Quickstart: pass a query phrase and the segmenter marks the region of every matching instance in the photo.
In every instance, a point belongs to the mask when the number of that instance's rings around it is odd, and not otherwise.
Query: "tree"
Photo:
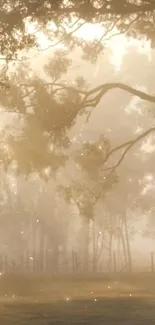
[[[1,209],[0,222],[1,226],[0,235],[0,240],[1,246],[0,253],[0,257],[4,262],[4,257],[6,257],[8,262],[8,268],[15,266],[17,271],[22,269],[24,272],[24,263],[25,259],[30,259],[30,263],[33,263],[33,267],[37,267],[39,272],[42,272],[46,264],[46,270],[55,271],[58,269],[59,263],[59,257],[61,263],[64,263],[63,268],[65,265],[65,259],[67,259],[68,255],[69,230],[70,218],[64,218],[64,210],[67,216],[67,208],[62,198],[58,198],[58,204],[56,198],[55,184],[52,180],[47,183],[42,179],[31,174],[28,181],[21,175],[17,177],[11,173],[6,173],[1,169],[1,180],[0,203]],[[49,264],[47,268],[47,264],[49,260]],[[17,263],[12,264],[13,261]]]
[[[9,135],[7,147],[2,142],[1,151],[1,157],[5,157],[5,164],[6,166],[10,164],[14,161],[19,161],[20,169],[27,174],[34,171],[36,169],[41,171],[46,168],[51,167],[55,170],[63,163],[65,162],[65,151],[59,150],[62,148],[68,148],[70,139],[66,136],[66,132],[74,124],[78,115],[86,112],[90,115],[91,111],[97,106],[101,99],[109,90],[117,87],[143,99],[151,102],[155,102],[155,97],[147,94],[142,91],[134,89],[131,87],[116,83],[102,85],[91,91],[80,90],[76,88],[63,86],[56,83],[45,83],[37,78],[32,84],[27,84],[23,83],[20,87],[13,83],[7,97],[2,89],[1,96],[1,103],[9,112],[19,114],[19,118],[24,117],[21,122],[24,122],[24,134],[20,133],[14,142],[14,136]],[[115,167],[116,169],[128,151],[137,143],[148,135],[154,132],[154,126],[136,137],[132,140],[126,142],[111,150],[107,155],[106,160],[115,152],[123,150],[122,156]],[[24,147],[25,153],[21,154],[20,147]],[[46,99],[46,110],[43,109],[43,104]],[[31,144],[29,141],[31,133]],[[57,96],[60,90],[59,96],[59,100]],[[9,150],[10,146],[13,150]],[[27,100],[30,102],[27,104]],[[44,156],[42,153],[44,150]]]
[[[154,97],[124,84],[115,82],[102,85],[91,90],[86,89],[84,82],[78,79],[76,82],[76,86],[68,85],[64,82],[63,78],[70,63],[66,57],[65,51],[56,54],[45,68],[51,79],[50,82],[46,82],[34,75],[30,78],[26,64],[16,72],[16,79],[13,73],[10,79],[10,89],[7,89],[7,97],[3,89],[1,92],[1,105],[11,114],[17,113],[17,118],[20,122],[22,127],[19,128],[13,136],[7,133],[7,146],[6,139],[1,145],[1,159],[6,166],[13,164],[24,174],[30,174],[37,170],[44,178],[49,179],[51,175],[51,168],[54,173],[65,163],[70,167],[69,162],[69,156],[76,158],[76,163],[81,166],[83,172],[83,176],[80,180],[80,184],[77,182],[71,183],[71,193],[76,199],[83,195],[81,214],[85,214],[89,220],[94,217],[94,200],[103,187],[104,195],[107,190],[103,181],[102,176],[106,174],[110,190],[117,172],[119,176],[120,181],[124,180],[123,186],[128,181],[126,175],[135,173],[131,167],[133,164],[139,168],[141,157],[138,151],[138,144],[148,135],[154,133],[154,126],[145,130],[139,135],[134,134],[133,127],[131,133],[127,132],[124,138],[119,142],[114,133],[112,135],[112,143],[104,135],[103,142],[103,148],[99,149],[100,143],[91,144],[89,143],[82,144],[79,150],[73,147],[69,135],[69,131],[74,127],[78,117],[81,114],[83,118],[87,117],[87,124],[92,113],[104,96],[109,91],[117,87],[152,103],[155,101]],[[138,177],[142,177],[142,173],[146,172],[148,168],[153,168],[151,160],[147,165],[143,164],[141,174],[139,171]],[[125,82],[130,80],[130,84],[134,82],[129,73]],[[140,156],[135,158],[134,147]],[[116,120],[118,113],[113,113],[112,117]],[[126,97],[125,103],[129,101],[130,97]],[[129,130],[132,124],[126,124]],[[143,108],[148,112],[148,105]],[[145,122],[145,116],[143,116],[141,121]],[[138,181],[137,177],[134,186]],[[89,194],[93,189],[93,194]],[[112,223],[114,223],[115,218],[113,218]],[[115,106],[117,110],[117,102]],[[134,190],[132,198],[135,194]],[[119,201],[121,204],[121,197]]]
[[[61,79],[61,83],[56,82],[66,72],[71,62],[66,57],[66,53],[63,51],[56,54],[55,58],[48,65],[45,69],[52,78],[51,82],[47,84],[35,76],[33,76],[30,83],[27,65],[16,72],[16,79],[14,73],[9,81],[10,87],[6,96],[3,89],[1,92],[1,104],[6,107],[9,112],[14,113],[18,113],[20,117],[24,117],[24,137],[18,137],[15,142],[12,136],[8,139],[9,144],[14,150],[8,154],[5,163],[7,165],[16,160],[20,161],[20,170],[27,174],[37,169],[41,171],[44,177],[50,176],[51,172],[51,164],[54,171],[66,161],[66,149],[69,145],[69,140],[66,135],[66,131],[71,128],[80,114],[86,112],[90,115],[92,110],[98,105],[102,98],[108,91],[118,88],[128,92],[140,98],[155,103],[155,97],[121,83],[110,83],[101,85],[91,90],[84,89],[85,87],[79,88],[78,81],[75,87],[66,86]],[[66,4],[62,0],[52,3],[49,1],[35,2],[37,1],[20,1],[13,4],[11,0],[7,5],[2,2],[1,11],[3,15],[3,27],[7,26],[6,32],[3,35],[1,44],[2,48],[1,52],[10,59],[11,54],[17,54],[19,49],[26,49],[28,44],[31,49],[36,42],[36,35],[30,35],[29,30],[24,27],[28,21],[35,23],[52,38],[54,33],[58,38],[62,33],[67,46],[79,43],[80,47],[84,43],[76,39],[72,40],[72,33],[68,35],[64,26],[77,15],[78,23],[82,18],[82,23],[92,22],[94,23],[98,22],[103,25],[102,20],[104,17],[104,28],[110,29],[117,28],[120,32],[127,31],[134,32],[134,36],[143,35],[151,38],[151,34],[152,22],[150,18],[154,11],[154,6],[152,1],[143,1],[132,4],[128,1],[124,1],[120,4],[115,0],[107,1],[105,0],[96,2],[92,1],[79,1],[78,4],[73,0]],[[125,151],[123,157],[130,148],[134,145],[135,141],[124,144]],[[57,27],[56,32],[48,25],[51,20],[55,23]],[[4,146],[1,151],[3,157],[8,151],[8,147]],[[46,97],[46,111],[42,108]],[[21,154],[20,149],[23,145],[25,152]],[[29,142],[30,133],[33,140],[31,144]],[[142,137],[146,135],[146,133],[136,140],[136,143]],[[142,27],[148,23],[147,29]],[[90,50],[94,53],[94,47]],[[148,130],[148,134],[154,130]],[[50,106],[54,107],[51,112]],[[54,70],[54,73],[48,72]],[[20,34],[20,38],[16,36]]]
[[[29,71],[26,66],[16,71],[16,79],[13,73],[10,78],[10,88],[7,93],[2,90],[0,99],[2,107],[15,117],[16,121],[11,128],[11,130],[6,130],[5,138],[1,145],[1,157],[6,167],[13,163],[16,164],[17,172],[22,172],[26,175],[37,170],[41,173],[43,178],[49,178],[52,172],[56,170],[65,163],[67,157],[65,152],[69,146],[70,141],[66,131],[72,126],[75,121],[77,114],[81,107],[80,91],[76,91],[72,87],[68,88],[56,82],[66,72],[70,62],[65,56],[67,54],[63,51],[59,51],[54,57],[44,68],[52,82],[45,83],[40,78],[33,74],[30,84],[29,79]],[[21,124],[17,127],[17,123]]]
[[[108,191],[112,190],[111,189],[117,181],[117,176],[115,172],[111,177],[106,177],[107,173],[103,171],[103,166],[105,158],[107,154],[110,150],[110,144],[108,140],[103,137],[101,137],[98,142],[91,143],[89,142],[83,143],[79,149],[74,152],[76,153],[72,155],[75,162],[75,171],[74,178],[69,180],[69,184],[67,179],[67,184],[59,186],[60,193],[62,193],[68,203],[74,202],[78,209],[80,217],[82,217],[83,227],[83,237],[81,233],[82,248],[83,252],[83,263],[84,271],[88,271],[89,260],[90,232],[90,223],[91,219],[95,224],[95,207],[99,200],[103,200]],[[95,235],[93,241],[93,269],[95,273],[97,264],[96,252]]]
[[[103,85],[89,92],[85,87],[85,83],[79,84],[79,80],[77,80],[77,87],[69,86],[62,82],[62,77],[71,62],[65,57],[66,53],[64,51],[57,52],[53,59],[45,66],[45,70],[51,79],[51,82],[46,83],[34,75],[31,78],[31,83],[29,83],[29,73],[26,65],[16,73],[16,80],[12,74],[10,81],[11,87],[6,95],[2,89],[1,94],[1,106],[6,107],[8,112],[17,114],[24,123],[24,127],[16,137],[8,135],[8,144],[10,148],[2,143],[1,148],[1,157],[5,159],[5,165],[7,166],[13,162],[17,162],[17,166],[24,173],[28,174],[36,170],[38,171],[46,178],[50,177],[51,169],[56,170],[65,162],[68,154],[67,150],[71,144],[67,132],[74,125],[79,114],[88,114],[89,118],[92,111],[99,103],[106,92],[111,88],[117,86],[130,92],[138,96],[143,99],[147,99],[154,102],[154,97],[146,94],[141,91],[132,89],[131,87],[116,83]],[[116,148],[113,148],[111,152],[108,151],[107,157],[104,157],[108,167],[108,162],[114,153],[119,153],[124,150],[121,158],[114,168],[116,169],[126,154],[135,144],[146,136],[154,131],[153,127],[134,139],[120,145],[116,144]],[[47,110],[44,109],[44,102],[47,106]]]
[[[80,28],[85,23],[98,23],[105,28],[102,38],[114,29],[117,29],[121,33],[125,33],[129,36],[140,37],[146,37],[154,43],[154,15],[155,5],[152,0],[143,0],[139,2],[138,0],[132,3],[128,0],[118,1],[120,0],[100,0],[96,1],[82,0],[77,1],[73,0],[68,2],[61,0],[54,1],[48,0],[39,1],[33,0],[34,1],[25,0],[15,1],[9,0],[7,3],[1,0],[0,4],[2,17],[0,26],[1,30],[1,46],[0,50],[1,54],[9,59],[16,58],[18,50],[28,49],[38,45],[37,33],[31,33],[27,27],[28,22],[36,25],[36,30],[43,30],[51,40],[55,36],[60,40],[68,41],[72,42],[72,36],[74,31]],[[51,22],[55,24],[56,28],[52,29],[50,25]]]

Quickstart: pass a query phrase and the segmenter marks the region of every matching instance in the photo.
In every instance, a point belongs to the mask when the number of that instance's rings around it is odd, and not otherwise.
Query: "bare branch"
[[[110,173],[107,176],[104,185],[104,189],[107,183],[108,183],[109,179],[113,174],[119,166],[123,160],[130,149],[137,143],[150,134],[154,132],[155,132],[155,127],[152,127],[141,134],[135,138],[136,139],[124,143],[111,150],[107,156],[104,162],[104,166],[107,161],[108,161],[109,157],[113,155],[113,153],[114,153],[124,148],[126,148],[116,164],[114,166],[103,169],[103,171],[105,171],[109,169],[111,169]],[[95,195],[95,199],[94,204],[100,199],[104,190],[103,188],[98,194],[99,195]]]
[[[121,18],[118,19],[114,22],[112,23],[110,28],[105,32],[107,33],[103,33],[103,34],[99,40],[96,46],[94,47],[97,48],[98,48],[101,42],[104,40],[104,41],[108,40],[113,36],[109,37],[109,39],[104,39],[106,35],[107,36],[111,31],[112,33],[112,31],[116,26],[118,22],[120,19]]]
[[[68,33],[61,39],[53,44],[49,45],[49,46],[42,50],[40,51],[42,52],[47,51],[47,50],[56,46],[60,44],[64,41],[70,36],[72,35],[84,25],[87,23],[85,22],[84,22],[79,25],[73,30],[69,33]]]
[[[104,162],[104,166],[110,157],[116,152],[121,150],[125,148],[125,149],[122,154],[118,161],[114,166],[103,169],[103,171],[110,169],[111,169],[110,173],[107,176],[104,183],[104,187],[101,189],[99,193],[96,193],[96,187],[92,190],[82,184],[82,185],[76,181],[73,181],[72,179],[72,183],[76,184],[83,189],[83,186],[94,198],[93,206],[94,205],[95,205],[101,197],[105,189],[106,185],[109,181],[109,180],[112,175],[116,170],[119,166],[127,154],[130,149],[136,144],[144,138],[155,131],[155,127],[151,127],[153,128],[150,128],[138,136],[133,140],[128,141],[112,149],[108,154]],[[78,205],[78,203],[73,197],[74,202]]]
[[[120,89],[125,91],[133,95],[138,97],[143,100],[145,100],[150,102],[155,103],[155,97],[154,95],[150,95],[145,92],[142,91],[134,88],[128,85],[121,83],[109,83],[103,84],[87,92],[88,91],[84,91],[77,89],[75,88],[77,87],[68,86],[64,84],[54,83],[45,83],[44,86],[52,85],[55,86],[59,87],[62,89],[71,89],[78,93],[85,95],[82,104],[83,102],[83,107],[95,107],[100,101],[103,96],[109,91],[113,89]],[[36,87],[36,85],[34,84],[26,84],[22,83],[24,84],[20,84],[20,86],[31,87]],[[92,96],[95,95],[95,97],[91,99],[88,98]]]
[[[71,24],[73,25],[68,25],[65,21],[64,24],[69,28],[73,28],[81,19],[82,18],[77,18],[79,19],[75,19],[77,20],[73,23]]]
[[[131,94],[140,98],[140,99],[155,103],[155,96],[147,94],[147,93],[140,90],[134,88],[128,85],[127,85],[120,83],[106,83],[95,88],[88,92],[87,93],[85,97],[84,102],[86,107],[96,107],[97,105],[105,94],[109,91],[113,89],[120,89],[125,91]],[[92,96],[95,95],[95,97],[91,99],[88,98]]]
[[[150,134],[154,132],[155,132],[155,127],[151,127],[153,128],[150,128],[138,136],[133,140],[126,142],[111,150],[107,156],[104,162],[104,164],[108,161],[109,157],[113,155],[113,153],[118,151],[124,148],[125,148],[124,152],[123,153],[116,164],[114,166],[107,168],[112,170],[108,176],[112,174],[121,163],[130,149],[136,144]]]
[[[140,13],[139,15],[137,14],[135,18],[132,20],[131,21],[123,30],[119,31],[118,31],[105,39],[103,38],[106,36],[116,27],[117,29],[117,24],[120,20],[120,18],[115,21],[111,28],[108,30],[107,30],[106,34],[102,35],[101,39],[99,41],[100,43],[103,39],[104,42],[111,40],[113,37],[124,34],[129,31],[129,30],[134,23],[144,14]]]

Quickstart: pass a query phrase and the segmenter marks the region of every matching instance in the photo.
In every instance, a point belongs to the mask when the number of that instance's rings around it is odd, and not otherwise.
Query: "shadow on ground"
[[[130,297],[126,298],[119,298],[94,299],[90,300],[66,300],[54,303],[55,302],[47,303],[38,302],[32,303],[20,303],[18,302],[2,304],[0,306],[0,324],[5,325],[42,325],[40,324],[49,325],[56,324],[57,325],[61,324],[66,325],[83,325],[87,324],[92,325],[125,325],[148,324],[150,325],[155,324],[155,301],[152,299],[148,300],[144,299]]]

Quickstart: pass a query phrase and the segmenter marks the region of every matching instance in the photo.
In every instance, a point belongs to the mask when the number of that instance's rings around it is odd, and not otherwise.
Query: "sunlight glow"
[[[148,182],[153,180],[153,175],[152,174],[148,174],[145,176],[145,180],[148,181]]]
[[[155,151],[155,145],[153,144],[152,143],[152,138],[149,138],[142,144],[141,149],[141,150],[145,152],[146,153],[151,153]]]
[[[51,168],[49,167],[45,168],[44,167],[43,174],[48,177],[50,174]]]
[[[104,35],[104,29],[99,25],[101,24],[86,24],[78,30],[75,34],[78,37],[82,38],[86,41],[91,41],[95,39],[99,40],[100,41],[102,37],[102,45],[106,48],[111,48],[112,52],[112,57],[111,55],[110,62],[117,68],[115,69],[120,70],[123,58],[126,53],[128,48],[132,46],[135,46],[140,53],[145,53],[148,57],[149,60],[151,60],[150,42],[142,40],[143,41],[138,41],[135,39],[127,39],[124,34],[119,35],[115,35],[117,34],[117,30],[113,30],[113,32],[105,34],[105,38]]]
[[[120,69],[123,57],[126,52],[127,41],[125,37],[125,36],[122,35],[111,38],[112,34],[108,33],[104,38],[104,29],[98,24],[86,24],[75,33],[78,37],[82,38],[87,41],[91,41],[95,39],[100,41],[103,36],[102,42],[101,40],[102,45],[106,48],[108,48],[108,47],[112,49],[112,55],[110,59],[110,62],[118,69]]]
[[[26,26],[27,32],[33,35],[34,33],[40,48],[40,50],[42,50],[43,51],[53,46],[51,45],[55,43],[56,43],[57,40],[51,42],[43,31],[41,31],[36,23],[31,23],[28,21],[27,20]],[[49,32],[50,34],[50,31],[56,31],[57,29],[56,25],[51,23],[47,26],[48,33]],[[64,46],[61,42],[60,44],[54,46],[54,47],[59,48],[64,48]]]
[[[110,58],[110,62],[115,66],[116,70],[120,70],[123,58],[129,47],[134,46],[136,47],[138,52],[147,54],[149,60],[151,60],[150,42],[145,40],[139,41],[135,39],[127,39],[124,34],[119,35],[116,29],[111,32],[106,32],[104,36],[104,31],[103,27],[99,24],[95,24],[87,23],[80,27],[77,31],[73,32],[73,35],[86,41],[90,41],[97,40],[102,43],[105,48],[109,48],[112,50],[112,54]],[[47,53],[47,50],[56,50],[59,48],[64,48],[63,37],[61,43],[61,39],[53,39],[52,34],[53,31],[57,31],[57,27],[54,23],[50,23],[47,27],[48,33],[51,34],[51,40],[49,40],[44,31],[40,30],[36,23],[31,23],[27,20],[26,26],[27,31],[31,34],[35,34],[39,45],[40,50],[44,52],[46,56],[51,53]],[[65,27],[67,33],[72,33],[78,26],[75,25],[73,29]]]
[[[86,24],[80,28],[76,33],[75,31],[75,35],[80,38],[82,38],[87,41],[90,41],[96,39],[100,39],[102,36],[104,32],[103,28],[99,25],[101,24],[93,24],[90,23]]]
[[[3,143],[3,149],[5,153],[9,154],[10,152],[10,146],[9,145],[5,143],[4,145]]]
[[[147,184],[141,192],[141,195],[143,195],[147,194],[148,191],[153,188],[152,184]]]

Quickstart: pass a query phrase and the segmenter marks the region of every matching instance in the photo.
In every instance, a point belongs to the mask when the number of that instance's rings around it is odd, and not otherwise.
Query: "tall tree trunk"
[[[43,226],[41,224],[40,231],[40,250],[39,255],[40,253],[40,259],[39,257],[40,261],[39,266],[40,272],[44,272],[44,268],[45,260],[44,262],[45,256],[45,234]]]
[[[127,251],[128,261],[128,268],[129,272],[132,272],[132,262],[131,251],[129,237],[128,233],[127,224],[126,216],[125,213],[123,219],[125,232],[126,242]]]
[[[89,235],[90,221],[87,219],[89,218],[83,217],[83,270],[86,274],[88,272],[89,268]]]
[[[120,269],[121,265],[121,236],[119,231],[117,238],[117,256],[118,266]]]
[[[32,230],[31,229],[32,235],[32,249],[33,251],[37,251],[37,232],[36,223],[33,219],[31,226]]]
[[[96,254],[96,247],[97,249],[96,244],[96,233],[95,224],[95,220],[93,220],[92,232],[93,234],[92,238],[93,242],[93,271],[95,274],[96,270],[96,265],[97,261]]]
[[[110,273],[112,270],[112,245],[113,235],[112,230],[110,230],[109,235],[109,269]]]
[[[58,274],[59,272],[59,248],[57,243],[56,242],[53,246],[53,250],[52,261],[52,269],[54,273]]]
[[[122,245],[123,252],[125,265],[126,267],[128,264],[128,259],[126,247],[126,242],[124,236],[124,232],[123,231],[122,224],[120,228],[119,227],[120,237]]]

